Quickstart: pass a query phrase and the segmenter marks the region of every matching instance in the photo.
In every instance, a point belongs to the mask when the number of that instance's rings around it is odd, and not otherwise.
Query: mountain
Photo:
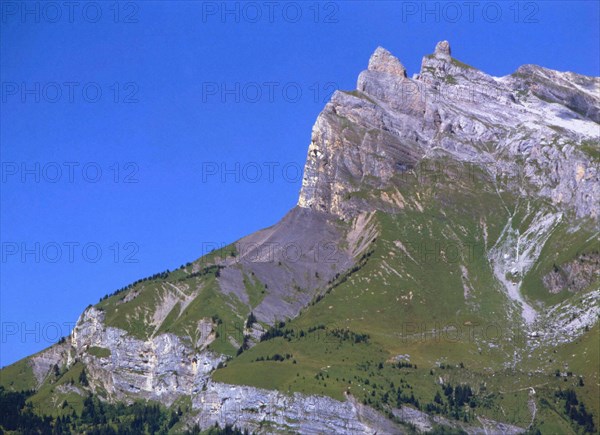
[[[314,124],[298,203],[280,222],[179,268],[142,279],[106,297],[83,312],[69,338],[0,371],[3,398],[25,389],[21,414],[51,416],[47,424],[80,431],[130,424],[123,404],[144,400],[159,404],[139,415],[172,415],[159,426],[174,433],[228,425],[258,433],[524,433],[594,433],[600,418],[599,388],[600,210],[600,79],[526,64],[507,77],[493,77],[452,57],[449,43],[443,40],[422,62],[421,71],[410,79],[401,61],[379,46],[352,91],[336,91]]]

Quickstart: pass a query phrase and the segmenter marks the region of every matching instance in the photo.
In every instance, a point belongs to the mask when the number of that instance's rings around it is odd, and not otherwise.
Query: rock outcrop
[[[208,380],[211,372],[222,362],[226,360],[224,356],[208,351],[198,351],[175,334],[160,334],[146,341],[137,339],[126,331],[104,325],[104,312],[90,306],[80,317],[71,335],[72,357],[84,363],[93,388],[100,387],[96,392],[111,400],[129,400],[133,397],[156,400],[168,405],[182,395],[191,395],[200,391]],[[94,348],[103,350],[104,355],[96,355]],[[207,337],[206,341],[213,341],[215,336]]]
[[[297,393],[289,394],[245,386],[240,386],[217,383],[209,383],[205,390],[193,397],[193,408],[197,413],[191,418],[192,422],[197,423],[204,428],[213,426],[217,423],[222,426],[226,424],[247,428],[257,433],[284,433],[289,432],[307,434],[336,433],[352,434],[403,433],[403,429],[379,413],[357,402],[350,397],[344,402],[321,396],[310,396]]]
[[[450,45],[448,41],[439,41],[435,47],[434,56],[446,59],[446,60],[450,60],[451,56],[451,52]]]
[[[588,286],[600,277],[600,254],[583,254],[578,258],[560,266],[554,265],[553,270],[543,277],[543,283],[550,293],[557,293],[565,289],[574,293],[580,291]]]

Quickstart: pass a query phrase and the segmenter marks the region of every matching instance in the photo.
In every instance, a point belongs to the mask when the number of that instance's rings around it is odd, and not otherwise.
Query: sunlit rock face
[[[159,334],[147,340],[140,340],[123,330],[105,325],[103,312],[91,306],[80,317],[71,335],[71,340],[73,357],[85,363],[92,386],[100,387],[113,400],[127,399],[133,396],[160,401],[170,406],[177,397],[196,393],[204,387],[211,373],[226,358],[213,352],[197,350],[205,343],[197,343],[196,349],[174,334]],[[92,348],[105,349],[105,355],[94,355]],[[214,336],[208,336],[203,339],[209,343],[214,340]]]
[[[368,68],[359,75],[357,89],[351,92],[337,91],[320,115],[313,128],[298,205],[347,218],[377,205],[354,199],[352,193],[370,187],[379,188],[386,185],[393,176],[414,166],[423,157],[448,156],[456,161],[474,163],[496,177],[501,174],[514,181],[506,187],[515,191],[525,191],[551,199],[560,209],[575,211],[576,216],[598,218],[600,190],[598,163],[584,150],[598,147],[600,132],[600,79],[528,65],[521,67],[513,74],[498,79],[452,58],[449,42],[443,41],[437,44],[433,55],[424,56],[420,73],[409,79],[400,61],[383,48],[377,48],[369,61]]]

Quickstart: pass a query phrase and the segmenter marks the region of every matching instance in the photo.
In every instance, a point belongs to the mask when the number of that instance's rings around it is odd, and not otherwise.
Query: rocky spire
[[[447,59],[449,60],[451,56],[451,52],[450,45],[448,41],[444,40],[437,43],[434,54],[435,57]]]
[[[406,69],[399,60],[383,47],[377,47],[377,48],[370,58],[368,66],[368,70],[372,71],[385,72],[403,77],[407,77]]]

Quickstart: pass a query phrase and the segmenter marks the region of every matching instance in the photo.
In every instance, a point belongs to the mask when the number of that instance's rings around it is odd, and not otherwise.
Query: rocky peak
[[[448,41],[444,40],[437,43],[436,48],[435,46],[434,56],[440,58],[448,59],[448,61],[451,57],[451,52],[450,45]]]
[[[431,159],[434,153],[450,154],[454,160],[525,174],[526,188],[565,209],[575,210],[577,216],[600,217],[600,209],[594,200],[600,192],[600,184],[592,150],[598,140],[600,100],[597,96],[599,79],[530,66],[521,67],[515,74],[501,78],[493,77],[450,56],[450,43],[441,40],[432,54],[424,57],[421,72],[413,79],[406,77],[406,70],[396,58],[380,46],[370,59],[368,69],[359,74],[356,90],[349,92],[337,91],[320,115],[313,129],[298,206],[331,213],[346,219],[361,212],[382,208],[366,193],[392,188],[391,181],[398,172],[414,166],[426,155]],[[514,160],[523,161],[521,167],[515,168]]]
[[[421,70],[416,78],[430,83],[439,80],[446,80],[446,76],[450,75],[456,78],[458,76],[465,76],[466,80],[471,80],[478,70],[474,68],[470,71],[465,71],[460,65],[468,66],[452,58],[449,41],[441,41],[436,44],[434,53],[423,57],[421,64]],[[469,74],[464,74],[466,72]]]
[[[442,78],[447,75],[457,75],[453,74],[462,70],[456,67],[460,64],[456,60],[451,57],[451,50],[449,42],[444,40],[437,43],[433,54],[427,55],[422,58],[421,70],[417,78],[420,78],[430,82],[436,78]],[[472,72],[475,73],[477,71],[474,67]]]
[[[368,66],[368,70],[371,71],[383,72],[403,77],[407,77],[406,69],[399,60],[399,59],[392,55],[389,51],[382,47],[377,47],[377,48],[370,58]]]

